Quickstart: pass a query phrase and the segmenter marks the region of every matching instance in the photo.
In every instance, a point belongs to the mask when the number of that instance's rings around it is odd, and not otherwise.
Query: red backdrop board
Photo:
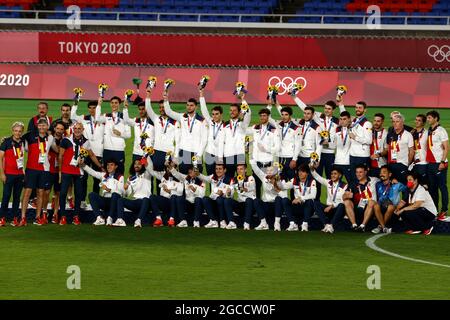
[[[266,66],[271,67],[286,66],[295,68],[306,67],[419,68],[442,68],[450,71],[450,41],[445,39],[412,39],[328,37],[241,36],[207,35],[141,34],[74,33],[64,32],[0,32],[0,62],[56,62],[85,63],[89,62],[102,63],[194,65]]]
[[[251,103],[265,103],[268,84],[281,86],[279,99],[282,104],[293,103],[286,91],[293,82],[307,85],[300,95],[307,104],[322,104],[326,101],[335,98],[337,84],[345,84],[349,91],[345,98],[346,104],[354,104],[360,100],[365,100],[369,105],[382,106],[398,106],[435,108],[450,107],[450,74],[441,73],[349,72],[325,71],[256,70],[237,69],[155,68],[116,66],[83,66],[2,64],[0,68],[0,98],[66,99],[70,100],[73,96],[72,88],[81,87],[86,91],[83,99],[97,99],[97,85],[103,81],[110,86],[105,98],[117,95],[122,97],[126,89],[135,87],[132,83],[132,78],[139,77],[143,80],[141,87],[143,91],[148,76],[155,75],[158,79],[158,84],[154,94],[155,100],[161,97],[164,79],[171,78],[177,82],[171,91],[171,101],[184,101],[191,97],[198,97],[197,83],[204,74],[209,75],[211,79],[206,88],[206,97],[208,102],[227,103],[235,101],[232,92],[237,81],[246,82],[249,92],[246,99]]]

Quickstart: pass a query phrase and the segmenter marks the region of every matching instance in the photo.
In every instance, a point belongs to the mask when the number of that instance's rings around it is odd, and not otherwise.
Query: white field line
[[[420,263],[437,266],[441,267],[450,268],[450,265],[447,265],[428,261],[424,260],[417,259],[404,256],[385,250],[379,247],[375,244],[376,240],[377,240],[382,237],[387,235],[389,234],[380,234],[374,236],[367,239],[365,243],[369,248],[381,253],[395,257],[401,259],[411,261],[418,263]]]

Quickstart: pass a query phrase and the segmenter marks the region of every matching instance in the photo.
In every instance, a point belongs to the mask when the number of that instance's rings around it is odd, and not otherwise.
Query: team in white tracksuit
[[[123,119],[125,123],[129,126],[134,128],[134,134],[133,155],[132,160],[140,159],[144,154],[144,148],[149,147],[154,145],[155,135],[154,123],[145,113],[145,117],[140,117],[130,118],[129,115],[128,107],[123,108]],[[143,106],[139,106],[139,108],[146,108]]]
[[[195,176],[194,170],[190,169],[188,175],[183,174],[179,172],[174,168],[172,168],[171,173],[173,176],[184,184],[185,195],[177,197],[177,208],[179,216],[180,221],[177,226],[180,227],[187,227],[188,225],[185,217],[186,211],[190,211],[187,213],[194,213],[194,227],[200,227],[200,218],[203,211],[203,199],[205,196],[205,184],[202,180]]]
[[[118,171],[124,174],[125,158],[125,151],[126,145],[125,140],[131,138],[131,129],[125,122],[123,119],[123,115],[121,112],[115,111],[108,113],[102,114],[101,107],[101,100],[97,106],[95,116],[96,123],[104,124],[104,134],[103,145],[104,143],[103,157],[104,161],[111,159],[113,159],[117,161],[119,165]],[[112,98],[111,101],[116,100],[121,101],[117,98]]]
[[[179,169],[181,173],[186,174],[189,168],[193,165],[197,165],[200,171],[202,171],[202,158],[207,142],[207,128],[205,119],[197,113],[195,109],[189,114],[188,112],[182,113],[174,112],[171,108],[167,98],[164,102],[164,109],[168,117],[172,118],[179,122],[180,126],[180,131],[179,144],[177,144]],[[187,102],[190,103],[198,104],[195,102]],[[195,156],[196,160],[193,159]]]
[[[206,166],[207,174],[213,174],[215,170],[215,163],[223,163],[224,151],[224,139],[225,135],[224,124],[220,115],[220,120],[216,122],[212,118],[209,114],[205,98],[201,95],[199,99],[200,103],[202,116],[204,117],[208,130],[207,142],[204,157]],[[212,112],[218,112],[223,113],[222,107],[218,108],[214,108]]]

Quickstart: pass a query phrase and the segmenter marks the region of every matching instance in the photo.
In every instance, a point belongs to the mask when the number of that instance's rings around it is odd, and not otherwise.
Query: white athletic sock
[[[280,223],[281,219],[281,217],[275,217],[275,221],[276,223]]]
[[[261,224],[267,224],[266,219],[264,218],[262,219],[261,220]]]

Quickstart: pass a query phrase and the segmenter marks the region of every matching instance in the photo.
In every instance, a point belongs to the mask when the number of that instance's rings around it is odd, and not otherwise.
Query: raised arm
[[[77,115],[77,113],[78,105],[73,105],[71,109],[71,115],[70,117],[72,121],[81,122],[84,118],[83,116]]]
[[[151,105],[151,91],[149,90],[147,90],[147,95],[145,101],[145,106],[147,114],[154,123],[155,125],[158,120],[158,116],[154,111]]]
[[[212,180],[210,176],[206,176],[200,173],[199,172],[198,178],[203,181],[209,183],[211,183],[211,179]]]
[[[168,99],[168,93],[164,94],[164,109],[167,116],[180,122],[181,123],[183,117],[181,113],[176,112],[171,109]]]
[[[277,128],[281,128],[281,127],[277,121],[272,118],[272,111],[271,114],[269,117],[269,123],[273,126]],[[268,104],[266,108],[270,111],[272,110],[272,105],[270,104]],[[282,109],[279,109],[279,113],[280,111]],[[278,105],[277,108],[278,110]]]
[[[209,112],[207,106],[206,101],[204,97],[204,90],[202,89],[203,90],[199,90],[200,97],[199,99],[200,103],[201,111],[202,116],[205,118],[208,125],[210,124],[212,120],[209,114]]]
[[[299,97],[295,96],[294,95],[294,100],[297,105],[301,110],[301,111],[305,111],[304,110],[307,106]]]
[[[253,172],[261,181],[265,181],[266,180],[266,176],[264,172],[257,166],[256,161],[252,159],[251,161],[250,159],[250,164],[252,168]]]
[[[311,173],[314,179],[321,184],[325,186],[327,186],[328,182],[328,180],[319,175],[315,170],[311,170]]]
[[[145,158],[147,162],[146,167],[146,174],[148,174],[152,176],[161,181],[164,174],[160,172],[154,171],[154,168],[153,163],[150,157],[146,157],[148,158]]]
[[[84,167],[83,165],[83,170],[89,174],[90,175],[99,180],[103,180],[102,179],[104,175],[104,173],[103,172],[99,172],[94,170],[90,167],[86,165]]]
[[[170,171],[173,176],[180,181],[185,181],[187,176],[187,175],[181,173],[174,168],[173,167]]]
[[[99,123],[106,123],[106,117],[101,114],[101,110],[102,98],[100,98],[99,97],[98,102],[96,109],[95,116],[95,121]]]
[[[251,121],[251,111],[250,107],[249,107],[247,112],[244,115],[243,122],[242,120],[242,125],[241,129],[245,132],[249,126]],[[245,99],[244,100],[245,94],[243,93],[241,93],[240,97],[242,105],[243,104],[248,104]]]
[[[123,119],[125,124],[130,126],[133,127],[136,125],[136,122],[130,119],[129,114],[128,107],[128,103],[124,104],[126,103],[124,101],[123,115]]]
[[[242,123],[242,127],[245,132],[246,130],[249,126],[251,121],[251,110],[250,107],[244,116]]]
[[[346,111],[345,105],[344,104],[342,99],[338,104],[340,113],[341,113],[345,111]]]

